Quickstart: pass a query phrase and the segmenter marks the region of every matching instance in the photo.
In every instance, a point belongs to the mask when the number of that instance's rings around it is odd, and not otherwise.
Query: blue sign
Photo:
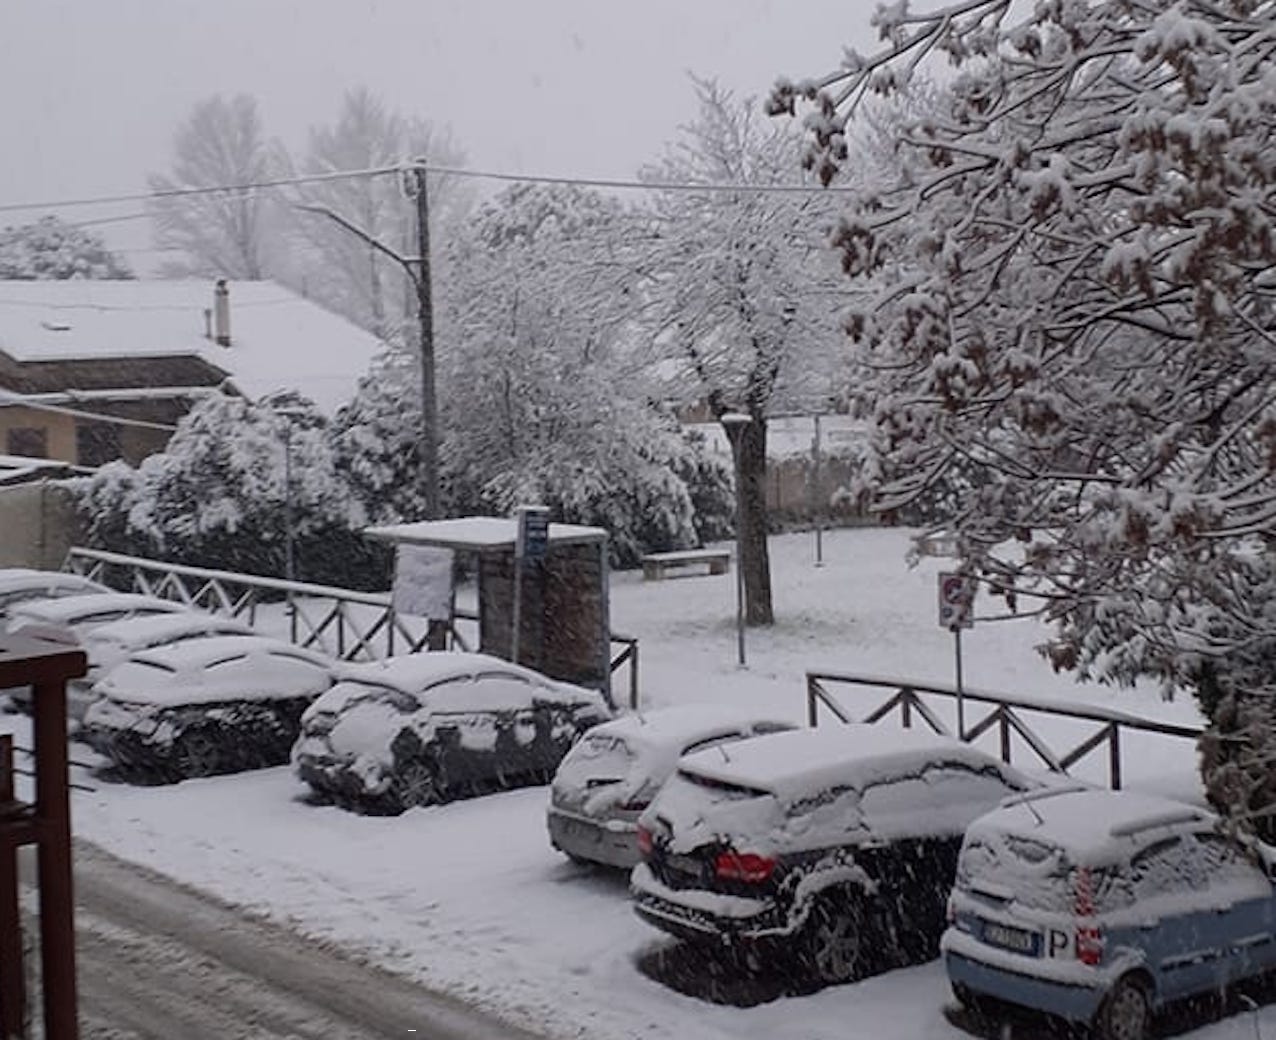
[[[521,507],[518,513],[518,541],[517,548],[518,554],[524,561],[529,562],[542,560],[547,553],[548,543],[549,509],[542,507]]]

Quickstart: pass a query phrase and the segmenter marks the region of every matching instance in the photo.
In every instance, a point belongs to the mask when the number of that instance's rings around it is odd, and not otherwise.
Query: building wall
[[[0,567],[33,567],[45,569],[60,569],[70,547],[77,542],[81,533],[71,495],[63,486],[50,480],[0,487]]]
[[[74,464],[77,463],[75,419],[71,416],[39,409],[33,409],[18,406],[0,408],[0,453],[10,454],[9,430],[30,429],[44,430],[46,438],[46,457]]]

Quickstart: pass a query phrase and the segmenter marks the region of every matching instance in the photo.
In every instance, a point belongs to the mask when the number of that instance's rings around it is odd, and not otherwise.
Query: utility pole
[[[423,162],[417,162],[413,168],[417,214],[418,254],[414,281],[417,293],[422,397],[422,467],[423,495],[427,519],[438,519],[440,514],[436,382],[434,344],[428,188],[428,171]]]
[[[419,331],[422,397],[421,460],[421,490],[426,520],[438,519],[441,511],[439,483],[436,381],[431,273],[428,185],[428,167],[425,158],[417,158],[404,166],[400,183],[403,193],[415,198],[417,229],[417,257],[404,256],[385,242],[327,206],[297,203],[295,208],[325,217],[366,243],[374,251],[382,253],[401,267],[416,292]]]

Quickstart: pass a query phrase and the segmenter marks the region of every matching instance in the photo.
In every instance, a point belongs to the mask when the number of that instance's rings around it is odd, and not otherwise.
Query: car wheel
[[[395,771],[390,790],[393,800],[405,811],[412,807],[436,804],[443,800],[438,778],[435,771],[426,761],[415,761],[400,764]]]
[[[1095,1023],[1095,1033],[1098,1040],[1146,1040],[1150,1033],[1151,1015],[1151,1005],[1147,986],[1136,976],[1128,974],[1119,979],[1109,991],[1100,1007]]]
[[[867,930],[867,917],[858,894],[840,891],[819,897],[812,908],[804,928],[801,952],[804,967],[815,979],[827,984],[845,983],[859,978],[866,974],[874,940]]]
[[[986,1017],[988,1013],[988,1003],[987,999],[971,990],[966,985],[959,983],[953,983],[952,990],[955,998],[959,1004],[977,1018]]]
[[[175,746],[175,771],[179,779],[210,776],[218,772],[222,761],[222,749],[214,734],[206,729],[193,729],[186,732],[179,737]]]

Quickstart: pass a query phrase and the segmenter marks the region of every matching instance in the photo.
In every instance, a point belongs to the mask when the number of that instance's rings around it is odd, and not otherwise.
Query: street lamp
[[[744,429],[752,420],[748,414],[734,412],[723,413],[719,420],[724,428],[731,443],[735,472],[736,520],[736,600],[736,614],[738,665],[746,668],[745,630],[744,534],[742,480],[743,475],[741,438]]]

